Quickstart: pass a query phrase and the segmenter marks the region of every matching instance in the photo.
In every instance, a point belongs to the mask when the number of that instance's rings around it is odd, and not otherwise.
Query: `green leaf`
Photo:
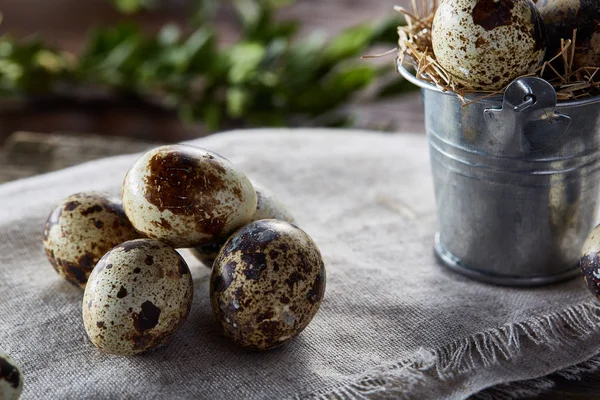
[[[156,60],[158,64],[159,68],[158,74],[161,67],[167,68],[167,74],[172,74],[176,71],[180,73],[186,70],[190,63],[190,57],[187,51],[181,47],[174,47],[166,50],[163,55],[161,59]]]
[[[233,4],[237,12],[241,22],[244,28],[248,29],[248,28],[256,26],[259,22],[264,12],[264,7],[265,6],[261,7],[261,1],[251,0],[233,0]]]
[[[123,66],[123,64],[129,60],[135,52],[137,44],[137,41],[133,40],[129,40],[121,43],[116,46],[107,54],[102,63],[102,67],[109,69],[118,69]]]
[[[276,24],[270,27],[263,27],[265,34],[257,34],[257,39],[261,37],[264,41],[275,40],[280,37],[289,39],[296,34],[299,28],[299,23],[296,21],[284,21]]]
[[[132,14],[142,10],[142,9],[154,7],[156,4],[154,0],[113,0],[114,5],[123,13],[128,14]]]
[[[262,61],[263,64],[269,65],[275,62],[283,56],[284,58],[289,46],[289,41],[284,38],[278,38],[271,41],[266,48],[264,58]]]
[[[348,101],[355,92],[364,88],[370,84],[377,75],[375,69],[368,65],[350,65],[332,72],[320,82],[316,82],[312,85],[307,87],[303,90],[298,90],[296,94],[291,98],[293,102],[291,107],[314,115],[322,114],[329,110],[331,110]]]
[[[0,40],[0,58],[4,58],[8,57],[13,53],[14,45],[13,43],[8,40],[4,39],[5,40]]]
[[[358,57],[368,46],[373,36],[373,29],[367,25],[359,25],[347,29],[342,32],[329,43],[324,50],[324,58],[326,63],[333,64],[352,57]]]
[[[202,121],[205,124],[209,131],[214,131],[218,130],[221,124],[222,120],[222,114],[221,107],[216,103],[212,103],[206,105],[202,111],[201,115]]]
[[[246,110],[249,99],[249,93],[245,90],[239,87],[232,87],[227,90],[226,98],[227,100],[227,111],[229,115],[234,118],[239,118],[243,116]]]
[[[231,48],[229,52],[230,68],[228,76],[229,80],[232,84],[238,84],[246,82],[256,76],[257,70],[266,52],[265,47],[258,43],[241,42]]]
[[[161,28],[158,34],[157,40],[158,44],[165,47],[170,46],[176,45],[179,41],[181,37],[181,29],[175,24],[167,24]]]
[[[316,75],[317,71],[321,65],[321,54],[325,41],[324,35],[318,34],[313,34],[304,40],[294,44],[289,48],[285,57],[285,64],[281,72],[281,80],[283,85],[287,88],[302,87],[321,78],[321,76]]]
[[[10,81],[16,81],[22,77],[24,71],[22,67],[17,63],[5,60],[0,60],[0,76]]]
[[[93,28],[89,33],[84,52],[81,57],[81,62],[84,64],[88,62],[91,64],[96,64],[98,60],[104,57],[122,42],[130,40],[138,40],[140,36],[140,33],[137,27],[125,24],[109,28]]]
[[[183,44],[183,48],[189,59],[189,67],[193,66],[197,68],[198,72],[207,70],[209,63],[213,61],[212,58],[216,51],[216,34],[213,29],[206,27],[201,27],[194,32]]]
[[[271,7],[276,8],[280,8],[284,7],[289,6],[295,3],[295,1],[293,0],[267,0]]]
[[[194,2],[191,20],[197,27],[205,23],[214,17],[218,10],[220,2],[220,0],[198,0]]]
[[[280,21],[275,18],[275,13],[278,7],[290,3],[285,0],[233,0],[234,6],[242,26],[242,34],[245,41],[257,41],[265,44],[272,40],[280,38],[291,38],[297,31],[299,26],[298,21]]]
[[[56,73],[60,72],[67,67],[64,58],[60,55],[54,52],[44,49],[42,49],[35,53],[33,60],[35,64],[48,72],[52,73]]]
[[[182,121],[186,123],[190,123],[194,122],[197,118],[197,117],[193,104],[187,103],[183,103],[179,105],[178,112],[179,117]]]
[[[377,75],[376,69],[374,67],[367,65],[357,65],[353,66],[348,66],[335,73],[329,79],[327,83],[328,88],[336,92],[352,92],[364,88],[374,81]]]

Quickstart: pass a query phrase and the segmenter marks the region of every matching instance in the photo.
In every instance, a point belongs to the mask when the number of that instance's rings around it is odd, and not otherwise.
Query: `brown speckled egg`
[[[88,192],[75,194],[66,198],[56,207],[47,220],[44,235],[44,248],[48,259],[54,268],[63,278],[80,287],[84,288],[93,267],[104,254],[119,243],[140,237],[127,218],[123,210],[120,200],[104,193]]]
[[[289,222],[294,223],[294,218],[288,210],[276,197],[271,191],[255,184],[254,186],[257,198],[257,207],[251,221],[265,219],[276,219]],[[191,253],[207,267],[211,267],[221,248],[229,237],[227,237],[217,242],[195,247],[190,249]]]
[[[23,373],[12,358],[0,350],[0,400],[17,400],[21,394],[23,386]]]
[[[433,49],[438,63],[457,81],[472,89],[479,90],[499,90],[518,77],[534,72],[543,62],[546,46],[545,30],[539,13],[531,0],[443,0],[435,14],[432,29]]]
[[[119,355],[132,355],[155,348],[165,343],[185,320],[190,310],[193,294],[193,284],[189,268],[181,256],[170,246],[154,239],[138,239],[129,241],[115,247],[100,260],[90,276],[83,298],[83,317],[85,329],[92,343],[104,352]]]
[[[600,225],[595,227],[586,239],[583,245],[581,254],[580,265],[584,279],[589,289],[596,297],[600,298],[600,261],[599,257],[600,249]]]
[[[325,268],[318,248],[309,236],[302,230],[287,222],[275,220],[260,220],[248,224],[233,235],[224,246],[215,261],[211,275],[210,290],[211,305],[217,321],[226,335],[236,343],[246,348],[256,350],[266,350],[278,347],[286,343],[301,332],[309,323],[318,310],[324,294],[326,277]]]
[[[254,185],[257,196],[257,206],[252,218],[253,221],[264,219],[275,219],[285,221],[290,223],[294,223],[294,218],[285,205],[279,201],[273,192],[259,185]]]
[[[256,196],[253,186],[246,176],[223,157],[201,148],[185,145],[172,145],[159,147],[148,152],[138,159],[126,175],[122,193],[124,210],[135,228],[149,237],[161,240],[176,247],[191,247],[209,243],[226,236],[231,232],[249,222],[256,208]]]
[[[600,67],[600,2],[596,0],[539,0],[537,5],[547,30],[548,44],[548,51],[547,58],[552,58],[560,52],[561,39],[573,39],[573,29],[577,29],[576,44],[574,59],[574,70],[584,67]]]

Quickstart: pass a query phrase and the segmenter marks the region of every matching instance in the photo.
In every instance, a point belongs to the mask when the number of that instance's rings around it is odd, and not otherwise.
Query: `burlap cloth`
[[[370,132],[342,131],[260,130],[220,134],[193,142],[224,155],[244,170],[250,178],[270,188],[292,211],[301,227],[312,236],[321,249],[327,268],[327,289],[321,309],[309,327],[287,347],[266,353],[244,352],[223,338],[210,312],[208,270],[183,251],[194,277],[195,295],[190,317],[167,346],[142,356],[122,357],[101,354],[86,338],[81,315],[82,292],[59,278],[42,254],[43,222],[58,200],[77,191],[100,190],[119,194],[121,181],[136,155],[112,158],[0,186],[0,347],[19,363],[25,374],[24,399],[133,398],[279,399],[296,398],[324,398],[347,399],[371,398],[462,399],[493,385],[539,377],[589,359],[600,351],[600,308],[578,278],[567,283],[535,289],[504,288],[478,283],[457,275],[436,263],[432,248],[435,225],[433,189],[429,171],[427,142],[423,135],[389,135]],[[529,393],[543,381],[533,381],[517,390],[498,390],[479,397]]]

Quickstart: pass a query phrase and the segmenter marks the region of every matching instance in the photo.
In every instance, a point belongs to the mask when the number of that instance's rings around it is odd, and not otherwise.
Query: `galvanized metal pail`
[[[476,94],[466,99],[473,102],[465,107],[454,93],[440,91],[434,86],[415,77],[399,63],[398,70],[406,79],[421,87],[425,111],[425,124],[430,147],[430,154],[436,200],[438,231],[435,238],[435,249],[439,259],[450,268],[475,279],[497,284],[527,286],[548,284],[579,275],[578,261],[583,242],[597,220],[597,207],[600,190],[600,97],[557,103],[556,91],[547,81],[536,77],[521,77],[509,85],[502,96],[488,97]]]

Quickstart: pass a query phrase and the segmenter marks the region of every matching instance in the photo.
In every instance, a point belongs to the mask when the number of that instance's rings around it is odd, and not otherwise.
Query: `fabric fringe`
[[[540,378],[524,381],[513,382],[496,386],[485,390],[470,397],[469,400],[513,400],[536,396],[545,392],[553,388],[555,384],[550,378],[543,377]]]
[[[600,353],[590,359],[584,362],[554,373],[548,376],[525,381],[511,382],[490,388],[471,397],[470,400],[512,400],[527,397],[532,397],[542,394],[555,386],[554,378],[559,377],[569,380],[580,380],[582,375],[586,373],[593,373],[600,370]]]
[[[475,334],[468,338],[453,342],[439,349],[431,350],[422,348],[410,359],[390,365],[375,368],[370,370],[356,381],[344,384],[336,389],[314,395],[308,398],[327,400],[335,399],[346,400],[383,399],[412,399],[423,392],[429,383],[457,378],[478,368],[484,368],[517,358],[521,352],[522,344],[528,341],[537,346],[547,346],[550,350],[562,346],[570,346],[598,331],[600,327],[600,303],[591,302],[574,306],[559,312]],[[486,390],[471,397],[478,400],[510,400],[538,394],[552,387],[554,383],[546,377],[530,380],[503,384]],[[583,373],[600,369],[600,355],[586,362],[556,373],[568,379],[575,379]]]

